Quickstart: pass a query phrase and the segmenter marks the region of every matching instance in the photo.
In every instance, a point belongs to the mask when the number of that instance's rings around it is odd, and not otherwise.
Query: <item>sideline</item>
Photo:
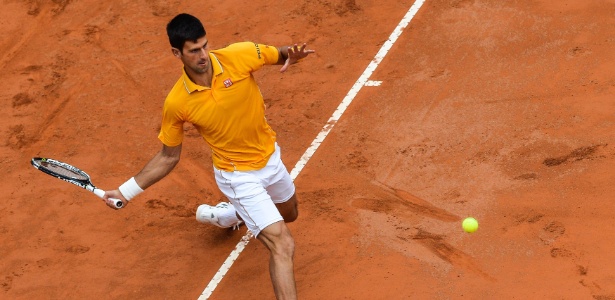
[[[396,41],[423,4],[426,0],[416,0],[375,56],[363,73],[355,83],[329,119],[326,124],[296,164],[290,174],[293,181],[294,181],[337,122],[356,96],[363,86],[379,86],[375,82],[368,80]],[[217,286],[253,236],[249,230],[241,239],[209,283],[197,300],[207,300],[211,295]]]

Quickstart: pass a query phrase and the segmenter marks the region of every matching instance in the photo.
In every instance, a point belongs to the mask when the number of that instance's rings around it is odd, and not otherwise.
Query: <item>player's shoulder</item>
[[[166,98],[165,99],[165,105],[176,104],[177,104],[190,95],[187,91],[187,88],[184,80],[184,76],[180,76],[180,77],[173,86],[168,93]]]
[[[211,51],[216,57],[224,59],[227,58],[235,58],[238,56],[248,56],[256,52],[255,49],[255,44],[251,42],[236,42],[238,43],[233,43],[225,46],[225,47],[217,49]]]
[[[258,44],[250,41],[245,41],[241,42],[237,42],[229,44],[224,47],[214,51],[214,52],[221,51],[238,51],[255,49],[256,48]]]
[[[169,94],[178,94],[179,92],[186,91],[185,82],[184,82],[185,80],[183,74],[180,76],[179,77],[169,92]]]
[[[258,43],[250,41],[246,41],[244,42],[239,42],[230,44],[222,48],[211,51],[216,55],[222,56],[233,55],[243,55],[252,56],[260,58],[262,53],[265,51],[275,51],[277,54],[277,48],[273,46]]]

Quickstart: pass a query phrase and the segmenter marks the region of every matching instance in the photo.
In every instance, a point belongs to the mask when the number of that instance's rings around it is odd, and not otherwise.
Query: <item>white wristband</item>
[[[119,190],[127,201],[129,201],[136,196],[144,191],[137,183],[134,178],[134,176],[127,181],[119,187]]]

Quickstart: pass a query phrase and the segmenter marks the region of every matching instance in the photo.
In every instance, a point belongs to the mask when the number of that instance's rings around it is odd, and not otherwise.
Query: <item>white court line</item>
[[[397,26],[388,39],[383,45],[363,73],[349,91],[321,131],[313,141],[290,173],[291,178],[294,181],[337,122],[361,89],[368,82],[370,77],[393,45],[426,0],[416,0]],[[217,286],[253,236],[249,230],[242,238],[214,276],[203,292],[197,300],[205,300],[209,298]],[[373,85],[371,81],[369,85]]]

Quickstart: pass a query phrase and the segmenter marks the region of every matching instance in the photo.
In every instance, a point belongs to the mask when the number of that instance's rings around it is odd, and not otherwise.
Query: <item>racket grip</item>
[[[122,208],[124,203],[121,200],[113,198],[109,198],[114,204],[115,207],[119,209],[120,208]],[[97,195],[98,197],[103,198],[105,193],[106,192],[100,189],[96,188],[93,191],[93,193]]]

